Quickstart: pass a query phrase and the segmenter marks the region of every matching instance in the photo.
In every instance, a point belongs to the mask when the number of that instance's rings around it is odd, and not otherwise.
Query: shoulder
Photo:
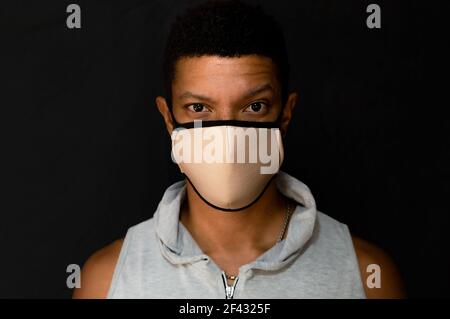
[[[379,247],[364,240],[356,236],[352,236],[352,240],[359,265],[362,281],[367,298],[404,298],[406,297],[402,280],[399,272],[394,262],[390,256]]]
[[[110,287],[116,264],[120,254],[124,239],[119,239],[92,254],[85,263],[81,272],[81,287],[74,290],[73,297],[74,299],[83,298],[91,299],[98,298],[106,298]]]

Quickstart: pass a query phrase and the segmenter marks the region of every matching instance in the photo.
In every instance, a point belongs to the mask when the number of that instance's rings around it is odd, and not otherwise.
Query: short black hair
[[[212,55],[226,57],[239,57],[243,55],[256,54],[271,58],[277,68],[281,89],[282,104],[286,101],[288,92],[289,70],[288,57],[283,33],[281,27],[275,19],[264,12],[261,6],[251,5],[238,0],[216,0],[207,2],[188,9],[184,14],[177,16],[170,30],[165,49],[163,65],[164,86],[165,92],[170,104],[172,99],[171,87],[175,72],[175,64],[180,58]]]

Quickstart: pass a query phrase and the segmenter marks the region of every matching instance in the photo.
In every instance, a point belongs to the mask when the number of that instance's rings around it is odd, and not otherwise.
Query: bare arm
[[[99,250],[89,257],[89,258],[84,265],[81,272],[81,288],[75,288],[73,294],[72,298],[77,299],[102,299],[106,298],[108,293],[114,271],[120,252],[123,243],[123,239],[120,239]]]
[[[399,272],[392,259],[380,248],[366,241],[352,235],[352,238],[359,264],[363,284],[367,298],[372,299],[391,299],[406,298],[404,286]],[[380,266],[381,274],[381,284],[379,288],[369,288],[366,281],[371,274],[371,272],[367,272],[367,267],[371,264],[375,264]]]

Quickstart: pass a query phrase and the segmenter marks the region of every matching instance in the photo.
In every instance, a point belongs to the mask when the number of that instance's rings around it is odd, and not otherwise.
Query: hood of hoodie
[[[279,191],[287,197],[292,199],[299,204],[292,213],[288,227],[287,236],[252,262],[243,266],[244,270],[249,269],[257,269],[271,271],[281,269],[295,259],[301,252],[313,234],[317,213],[315,201],[308,187],[300,181],[280,170],[276,177],[276,184]],[[154,215],[156,231],[160,244],[161,251],[165,258],[173,264],[191,264],[208,257],[202,251],[187,230],[179,220],[180,207],[186,195],[186,181],[181,181],[174,184],[167,189]]]

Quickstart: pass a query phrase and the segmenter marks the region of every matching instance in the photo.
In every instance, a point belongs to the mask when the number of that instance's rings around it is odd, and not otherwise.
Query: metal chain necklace
[[[277,241],[277,243],[281,242],[286,232],[287,228],[291,213],[291,207],[288,201],[287,204],[287,209],[284,222],[283,228]]]
[[[279,237],[278,235],[277,243],[281,242],[286,232],[291,213],[291,206],[288,201],[286,204],[287,205],[287,209],[286,212],[283,226],[282,231],[281,230]],[[238,277],[234,275],[229,275],[224,272],[225,276],[228,280],[234,280]]]

